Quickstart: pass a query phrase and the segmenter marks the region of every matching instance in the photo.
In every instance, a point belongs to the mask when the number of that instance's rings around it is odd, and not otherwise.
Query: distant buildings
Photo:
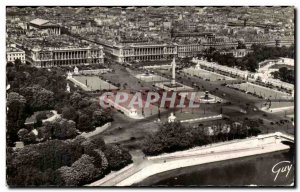
[[[27,56],[26,60],[34,66],[39,67],[67,66],[72,66],[88,64],[104,64],[104,55],[102,46],[97,45],[84,42],[78,40],[67,36],[57,36],[56,38],[52,36],[47,38],[28,38],[24,39],[19,45],[25,50]]]
[[[193,43],[189,43],[191,44],[178,44],[178,49],[177,47],[178,53],[178,57],[182,58],[187,57],[191,57],[195,56],[200,53],[204,50],[204,46],[201,44]]]
[[[141,43],[143,44],[121,45],[105,46],[107,53],[108,57],[109,56],[116,61],[122,63],[126,62],[139,61],[149,61],[166,60],[170,60],[175,56],[173,55],[177,55],[177,45],[175,44],[153,44]]]
[[[25,7],[27,8],[9,7],[7,11],[7,21],[6,26],[7,38],[18,44],[25,52],[27,61],[37,66],[77,65],[91,63],[102,63],[104,52],[106,56],[120,63],[136,61],[151,61],[170,60],[175,56],[182,58],[196,56],[209,48],[213,48],[224,54],[232,53],[236,57],[242,57],[246,55],[253,44],[261,44],[267,46],[291,46],[294,42],[294,13],[293,8],[287,8],[280,12],[275,8],[245,7],[237,8],[223,8],[207,7],[203,8],[191,7],[159,7],[155,8],[149,7],[132,7],[124,8],[120,7],[74,8],[70,7],[40,8]],[[80,44],[80,38],[98,45]],[[30,45],[30,41],[26,43],[21,40],[24,36],[32,41],[35,46]],[[243,43],[245,50],[238,49],[240,39],[243,39]],[[76,41],[71,39],[60,32],[76,37]],[[76,51],[87,51],[79,58]],[[53,41],[48,37],[62,37]],[[40,38],[40,44],[35,44],[36,40]],[[45,38],[51,41],[44,40]]]
[[[253,50],[243,49],[234,49],[226,51],[222,51],[219,53],[224,55],[228,54],[232,54],[235,58],[239,58],[244,57],[249,53],[253,52]]]
[[[6,48],[6,61],[7,63],[10,62],[14,63],[16,59],[18,59],[23,63],[27,62],[25,60],[25,51],[18,48],[13,45],[11,45]]]

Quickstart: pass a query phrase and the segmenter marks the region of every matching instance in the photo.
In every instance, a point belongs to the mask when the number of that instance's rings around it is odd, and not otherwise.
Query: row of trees
[[[130,154],[116,145],[105,145],[104,141],[100,138],[93,140],[88,140],[81,136],[77,136],[76,138],[69,140],[49,140],[39,144],[33,145],[28,145],[21,149],[13,150],[8,147],[7,156],[7,181],[10,187],[11,186],[76,186],[84,185],[102,177],[112,170],[117,170],[132,162]]]
[[[194,128],[183,126],[180,122],[169,123],[163,124],[160,128],[158,132],[153,135],[149,136],[145,141],[143,147],[143,152],[148,155],[157,155],[165,152],[169,153],[190,148],[194,146],[199,146],[221,141],[246,138],[248,136],[257,136],[260,132],[259,128],[260,126],[259,122],[256,120],[247,119],[240,123],[234,122],[229,121],[225,123],[221,123],[206,127],[202,127]]]

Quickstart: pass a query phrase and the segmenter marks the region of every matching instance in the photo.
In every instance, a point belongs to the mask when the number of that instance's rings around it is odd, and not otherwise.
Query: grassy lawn
[[[100,77],[96,76],[73,76],[73,78],[87,86],[90,90],[108,90],[117,89],[117,87],[101,79]]]

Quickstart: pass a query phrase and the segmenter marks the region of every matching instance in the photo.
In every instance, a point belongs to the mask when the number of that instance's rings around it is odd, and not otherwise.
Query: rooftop
[[[14,47],[7,47],[6,50],[6,52],[24,52],[24,51],[18,48]]]
[[[49,22],[50,21],[42,19],[36,18],[38,19],[35,19],[29,22],[32,24],[39,25],[43,25]]]
[[[32,24],[40,26],[49,26],[58,25],[56,24],[55,24],[50,21],[42,19],[36,18],[38,19],[35,19],[31,21],[30,20],[30,24]]]
[[[100,48],[102,46],[96,45],[94,45],[86,41],[76,39],[67,35],[63,35],[59,36],[44,37],[30,38],[25,38],[21,39],[19,43],[30,49],[36,48],[45,50],[50,49],[62,49],[69,48],[67,49],[78,48],[83,48],[81,49],[88,48],[92,48],[96,47]]]

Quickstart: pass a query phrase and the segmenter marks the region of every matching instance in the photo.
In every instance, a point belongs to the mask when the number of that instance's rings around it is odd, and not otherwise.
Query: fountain
[[[216,99],[209,96],[209,92],[207,91],[205,91],[205,95],[200,97],[200,102],[209,103],[215,103],[216,101]]]

